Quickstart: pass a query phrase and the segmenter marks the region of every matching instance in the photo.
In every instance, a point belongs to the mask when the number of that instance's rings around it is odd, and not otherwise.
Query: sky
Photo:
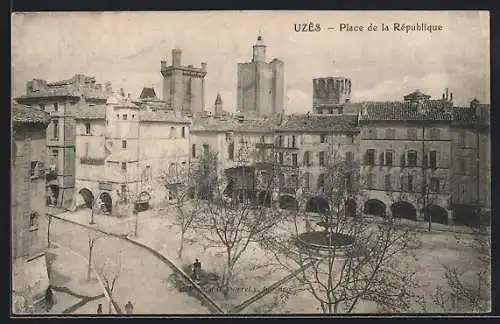
[[[383,101],[402,100],[403,96],[417,89],[439,99],[446,88],[450,88],[456,105],[466,106],[474,97],[485,103],[490,103],[490,72],[489,17],[488,12],[472,11],[435,12],[337,11],[272,11],[252,12],[230,11],[194,12],[95,12],[21,13],[13,14],[11,19],[12,29],[12,97],[25,94],[27,81],[37,77],[50,82],[69,78],[78,73],[96,77],[98,83],[111,82],[114,89],[122,88],[136,98],[144,86],[153,87],[162,99],[162,77],[160,71],[160,60],[166,60],[171,65],[171,50],[179,47],[182,51],[182,65],[200,66],[201,62],[207,62],[205,104],[206,110],[212,110],[217,93],[221,94],[225,110],[236,111],[237,63],[251,61],[252,47],[260,31],[267,48],[267,61],[277,58],[285,62],[285,112],[290,113],[305,113],[312,110],[312,79],[318,77],[339,76],[352,78],[352,102],[370,100]],[[418,23],[442,26],[442,30],[433,32],[419,31],[393,31],[393,23],[412,25]],[[320,32],[294,32],[294,24],[311,23],[321,25]],[[364,31],[339,31],[340,24],[365,27]],[[378,31],[365,31],[369,24],[379,27]],[[390,31],[380,31],[382,22],[390,27]]]

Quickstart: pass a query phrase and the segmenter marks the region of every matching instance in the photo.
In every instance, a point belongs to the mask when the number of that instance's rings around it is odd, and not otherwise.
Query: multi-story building
[[[454,221],[464,223],[452,215],[459,215],[458,202],[468,205],[479,203],[478,188],[490,186],[488,182],[481,183],[474,166],[478,152],[477,148],[481,141],[477,127],[484,127],[485,117],[482,121],[476,117],[477,113],[473,108],[461,108],[453,106],[452,95],[448,96],[448,89],[442,99],[434,100],[417,90],[406,96],[402,102],[371,102],[363,103],[359,119],[361,130],[360,151],[362,155],[362,164],[361,171],[365,195],[365,213],[382,215],[390,211],[395,217],[403,217],[415,220],[422,219],[448,224]],[[484,152],[484,158],[477,160],[479,170],[489,170],[489,163]],[[463,134],[469,134],[469,140],[465,143]],[[484,144],[479,146],[485,151]],[[469,209],[468,218],[472,217]],[[487,110],[483,107],[477,111]]]
[[[258,35],[257,42],[253,47],[253,54],[251,62],[243,63],[238,63],[237,88],[237,110],[246,116],[252,116],[267,117],[284,113],[284,63],[276,58],[269,62],[266,62],[266,46],[263,42],[262,36]]]
[[[75,121],[74,116],[79,110],[95,104],[103,104],[111,93],[111,83],[106,83],[104,87],[96,82],[95,78],[77,74],[71,79],[48,83],[46,80],[34,79],[27,82],[27,94],[15,99],[18,103],[40,108],[50,114],[52,121],[47,129],[47,135],[46,144],[48,152],[48,165],[51,173],[47,179],[48,194],[50,203],[58,207],[69,208],[73,199],[75,182]]]
[[[168,197],[167,182],[174,180],[189,163],[190,119],[180,116],[180,112],[175,112],[159,106],[161,102],[156,102],[153,107],[144,102],[134,102],[120,96],[109,97],[107,104],[102,106],[91,106],[80,110],[76,116],[76,195],[73,207],[90,207],[96,202],[103,212],[116,215],[128,215],[133,204],[140,204],[139,208],[158,203]]]
[[[16,104],[12,109],[12,131],[11,184],[12,200],[11,229],[12,245],[13,307],[13,312],[26,312],[40,310],[40,306],[44,305],[45,292],[49,285],[49,280],[46,267],[45,252],[47,245],[47,230],[45,198],[46,154],[46,129],[51,120],[49,114],[39,109]]]
[[[192,65],[182,66],[181,59],[182,51],[179,49],[172,49],[172,66],[167,66],[167,61],[161,61],[161,73],[163,77],[163,100],[168,103],[166,107],[173,107],[174,110],[182,112],[186,114],[196,115],[204,111],[204,104],[205,100],[204,95],[205,82],[204,79],[207,73],[207,63],[201,63],[201,68],[197,68]]]

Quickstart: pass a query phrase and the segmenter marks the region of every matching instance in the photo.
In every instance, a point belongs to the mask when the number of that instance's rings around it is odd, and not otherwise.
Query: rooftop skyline
[[[25,13],[12,15],[12,96],[16,97],[26,93],[26,82],[34,78],[42,78],[50,82],[70,78],[77,73],[96,77],[99,84],[111,81],[114,89],[121,89],[137,98],[144,87],[154,87],[156,94],[162,96],[162,77],[160,71],[160,60],[166,60],[171,65],[171,49],[182,48],[182,65],[200,66],[201,62],[208,62],[206,81],[205,104],[206,110],[212,110],[216,96],[220,92],[224,110],[234,112],[236,103],[237,63],[250,61],[253,46],[260,31],[267,49],[267,61],[277,58],[285,62],[285,112],[290,113],[306,113],[312,109],[312,78],[338,76],[352,78],[352,101],[384,101],[403,100],[403,96],[418,89],[434,98],[440,98],[445,88],[450,88],[456,105],[466,106],[475,97],[484,103],[489,103],[489,17],[487,12],[354,12],[236,12],[162,12],[78,13]],[[341,22],[353,25],[390,24],[394,22],[440,24],[445,28],[440,32],[340,32],[337,27]],[[317,33],[296,33],[293,24],[307,22],[321,23],[322,31]],[[329,31],[326,27],[336,27],[336,31]]]

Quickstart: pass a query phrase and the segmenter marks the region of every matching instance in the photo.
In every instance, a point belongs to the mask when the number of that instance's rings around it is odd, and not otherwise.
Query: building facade
[[[349,103],[351,98],[351,81],[349,78],[341,77],[324,77],[322,78],[317,78],[313,79],[313,112],[317,114],[343,114],[344,108],[344,104]]]
[[[243,63],[238,63],[237,84],[237,111],[247,116],[267,117],[284,113],[284,63],[278,59],[274,59],[270,62],[266,62],[266,46],[263,42],[262,36],[258,36],[256,44],[253,47],[253,54],[251,62]]]
[[[203,112],[205,99],[204,96],[205,81],[204,79],[207,73],[207,64],[203,62],[200,68],[194,67],[193,65],[183,66],[181,61],[182,51],[179,49],[172,49],[172,65],[168,66],[166,61],[161,61],[161,73],[163,77],[163,100],[167,103],[167,107],[170,107],[177,111],[187,114],[195,115]]]
[[[18,103],[40,108],[50,114],[52,120],[47,129],[47,136],[46,143],[48,154],[47,164],[50,170],[50,174],[47,178],[47,193],[50,204],[68,209],[71,205],[74,193],[75,181],[75,121],[74,116],[79,110],[95,104],[103,104],[111,93],[111,86],[108,82],[104,85],[97,84],[95,78],[78,74],[70,79],[49,83],[45,80],[35,79],[27,82],[27,94],[15,99]]]
[[[427,220],[447,224],[457,223],[464,224],[474,223],[472,210],[480,205],[479,189],[490,185],[480,181],[479,170],[490,170],[486,151],[483,158],[479,158],[478,151],[484,151],[486,147],[477,128],[485,122],[476,119],[476,111],[471,108],[453,107],[452,95],[444,94],[442,99],[434,100],[417,90],[406,96],[402,102],[367,102],[362,105],[359,122],[361,129],[360,149],[362,163],[361,172],[364,192],[366,196],[364,212],[368,214],[384,215],[390,212],[393,216],[417,220]],[[487,208],[488,202],[483,198],[483,205]],[[464,216],[460,216],[463,210],[467,210]]]
[[[146,208],[167,199],[169,193],[165,184],[178,176],[183,168],[187,168],[189,162],[190,120],[171,110],[159,109],[156,104],[153,111],[147,103],[138,104],[119,96],[110,97],[106,105],[89,107],[87,111],[81,110],[76,117],[76,157],[76,193],[73,208],[90,207],[96,208],[105,214],[120,215],[128,215],[134,206],[138,208]]]
[[[45,292],[49,285],[49,280],[46,266],[45,255],[47,244],[47,233],[45,189],[46,163],[46,129],[50,121],[50,115],[39,109],[16,104],[12,109],[12,154],[11,163],[12,171],[11,186],[12,196],[11,217],[13,296],[12,304],[14,313],[39,311],[44,304]]]

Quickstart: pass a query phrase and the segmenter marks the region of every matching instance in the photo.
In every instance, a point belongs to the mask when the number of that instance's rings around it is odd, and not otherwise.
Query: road
[[[174,273],[171,268],[147,251],[127,241],[113,237],[102,237],[95,243],[95,262],[101,262],[105,257],[109,257],[112,261],[117,259],[118,255],[121,254],[121,271],[112,295],[122,309],[129,300],[134,304],[134,313],[139,314],[208,314],[209,310],[199,302],[196,298],[180,292],[173,285],[168,277]],[[88,229],[57,219],[53,219],[51,227],[51,238],[61,244],[88,258]]]

